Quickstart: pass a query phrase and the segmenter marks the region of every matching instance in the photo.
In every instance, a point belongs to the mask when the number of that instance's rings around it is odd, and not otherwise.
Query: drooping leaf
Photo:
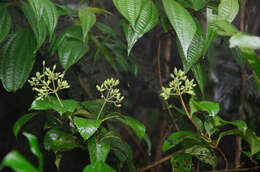
[[[216,167],[217,163],[217,158],[215,154],[214,150],[213,150],[210,148],[200,145],[195,145],[191,147],[184,150],[186,151],[183,152],[190,154],[194,156],[201,161],[212,166],[214,168]]]
[[[194,21],[192,17],[186,9],[181,6],[178,2],[171,0],[163,0],[163,5],[166,13],[171,23],[177,34],[178,38],[180,41],[184,54],[185,57],[187,57],[188,51],[188,49],[192,41],[197,29],[196,27],[196,23]]]
[[[140,14],[136,22],[135,29],[129,24],[127,23],[124,24],[124,31],[127,39],[128,45],[128,55],[129,55],[132,48],[139,38],[149,31],[157,24],[159,19],[158,15],[158,11],[154,3],[150,0],[139,0],[142,1],[142,5],[141,7]]]
[[[244,33],[238,33],[236,34],[230,38],[229,43],[230,41],[230,48],[236,47],[236,46],[241,48],[256,49],[260,49],[260,37],[248,35]]]
[[[86,9],[79,8],[78,15],[80,19],[82,30],[83,36],[82,40],[85,42],[87,34],[89,31],[94,25],[96,21],[96,17],[94,13],[91,12]]]
[[[50,130],[45,134],[43,144],[44,144],[44,148],[49,151],[51,150],[55,152],[60,151],[66,151],[71,150],[77,147],[79,147],[81,146],[80,142],[79,142],[77,137],[63,131],[59,129],[55,128],[54,128]]]
[[[11,27],[11,17],[8,11],[6,6],[0,6],[0,27],[1,25],[0,32],[0,42],[4,39],[9,32]]]
[[[43,1],[42,1],[44,9],[42,16],[45,23],[47,27],[50,40],[53,40],[53,36],[55,28],[58,22],[58,16],[59,18],[57,10],[54,4],[49,0],[45,0]]]
[[[90,163],[92,164],[86,166],[83,170],[83,172],[116,172],[116,170],[111,167],[104,162],[98,162],[94,163]]]
[[[77,117],[75,117],[74,120],[75,126],[76,124],[77,129],[84,140],[86,140],[90,138],[98,129],[100,126],[102,122],[101,120],[96,120],[88,119]]]
[[[244,55],[246,59],[249,64],[253,69],[258,79],[260,78],[260,65],[258,57],[256,55],[255,51],[251,49],[247,49],[241,48],[240,49]]]
[[[33,52],[35,48],[35,43],[36,45],[33,35],[27,30],[19,30],[10,36],[9,40],[7,42],[4,46],[2,50],[2,57],[0,60],[0,70],[1,74],[0,74],[3,85],[6,90],[10,92],[15,91],[23,87],[24,84],[27,80],[29,76],[33,66],[35,59],[35,55]]]
[[[116,119],[125,124],[130,126],[135,132],[135,133],[139,138],[140,139],[144,137],[145,133],[145,127],[142,123],[131,117],[127,116],[125,116],[121,115],[121,118],[116,118]]]
[[[35,19],[38,21],[40,21],[44,10],[43,0],[28,0],[29,3],[32,9],[32,10],[36,17]]]
[[[90,158],[90,160],[91,164],[102,161],[103,162],[105,162],[108,155],[110,151],[110,145],[106,143],[101,140],[97,140],[97,138],[93,137],[91,137],[88,143],[88,147]]]
[[[142,1],[140,0],[113,0],[113,2],[118,11],[124,16],[131,25],[132,28],[135,29],[135,23],[139,15],[141,9],[142,3]]]
[[[30,6],[30,5],[25,2],[22,2],[22,7],[21,5],[24,14],[29,22],[34,33],[35,37],[37,41],[37,45],[34,51],[35,52],[39,49],[45,40],[46,38],[47,33],[46,26],[43,20],[37,20],[36,14],[35,14]]]
[[[198,141],[200,141],[200,135],[197,134],[189,131],[180,131],[176,132],[172,134],[164,141],[163,146],[162,148],[164,152],[174,147],[180,143],[187,139],[192,139]]]
[[[39,164],[38,171],[39,172],[43,172],[43,155],[40,150],[38,145],[38,141],[36,137],[34,135],[24,132],[23,131],[23,135],[28,139],[30,145],[30,149],[32,153],[38,157]]]
[[[226,36],[232,36],[239,32],[237,28],[235,26],[228,22],[224,20],[218,20],[213,23],[217,26],[219,30],[217,30],[217,32],[219,35]]]
[[[11,151],[13,152],[8,153],[4,158],[1,165],[10,167],[11,168],[16,172],[38,172],[33,165],[24,158],[20,153],[16,151]]]
[[[219,143],[219,142],[222,138],[223,137],[227,135],[235,135],[243,137],[241,138],[243,139],[249,144],[250,148],[250,155],[252,156],[259,152],[260,150],[260,137],[256,136],[256,133],[253,131],[249,129],[246,130],[246,132],[236,129],[232,129],[234,130],[230,130],[222,132],[219,135],[219,139],[218,137],[217,143]]]
[[[192,156],[189,154],[178,153],[174,153],[171,157],[171,162],[172,168],[174,172],[189,172],[191,171],[192,163]]]
[[[219,109],[219,104],[214,102],[206,101],[204,101],[198,102],[191,98],[189,102],[189,105],[191,110],[191,114],[195,114],[193,113],[200,111],[205,111],[209,113],[210,114],[208,115],[213,117],[218,114],[220,107]]]
[[[199,86],[200,90],[202,94],[203,95],[204,95],[206,80],[205,72],[204,71],[201,64],[199,63],[198,63],[194,65],[191,69],[196,80]]]
[[[24,115],[18,119],[15,123],[13,127],[13,130],[14,136],[17,136],[23,126],[31,119],[38,114],[36,113],[30,113],[25,115]]]
[[[57,111],[60,115],[62,115],[67,112],[74,112],[78,104],[78,102],[74,100],[61,100],[63,106],[60,104],[57,98],[51,96],[47,96],[49,97],[42,99],[44,100],[34,100],[31,105],[29,110],[53,110]]]
[[[237,14],[239,10],[239,4],[238,0],[221,0],[221,1],[218,8],[218,20],[225,20],[231,23],[233,21]]]
[[[60,47],[58,49],[58,53],[60,62],[62,66],[65,70],[68,70],[71,66],[77,62],[88,52],[88,48],[87,44],[84,43],[76,40],[73,40],[69,41],[64,41]]]

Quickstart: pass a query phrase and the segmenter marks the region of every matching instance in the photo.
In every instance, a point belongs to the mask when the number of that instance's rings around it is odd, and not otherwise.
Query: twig
[[[160,61],[160,54],[161,44],[161,40],[159,40],[159,42],[157,52],[157,66],[158,76],[160,84],[161,89],[163,87],[162,78],[161,72]],[[177,131],[179,131],[179,128],[177,122],[176,124],[176,120],[173,115],[171,111],[168,107],[169,107],[169,104],[167,100],[163,101],[165,102],[166,107],[168,111],[168,113]]]
[[[81,87],[83,88],[84,92],[88,95],[91,100],[95,99],[94,98],[87,87],[84,83],[80,76],[79,75],[76,71],[76,70],[73,69],[73,72],[76,77],[77,78],[79,82]]]

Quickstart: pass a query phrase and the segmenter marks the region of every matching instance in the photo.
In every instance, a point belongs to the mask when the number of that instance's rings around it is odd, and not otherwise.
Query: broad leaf
[[[11,168],[16,172],[38,172],[33,165],[26,160],[21,154],[16,151],[11,151],[13,152],[8,153],[4,158],[1,165],[10,167]]]
[[[205,86],[206,82],[206,78],[205,73],[203,69],[201,64],[199,63],[198,63],[194,65],[191,69],[196,80],[199,86],[200,90],[202,94],[203,96],[204,94]]]
[[[124,31],[127,39],[128,45],[128,55],[129,55],[132,48],[139,38],[149,31],[157,24],[159,19],[158,15],[158,11],[154,3],[150,0],[139,0],[142,1],[142,5],[141,7],[140,14],[136,22],[135,29],[133,29],[133,27],[127,23],[124,24]]]
[[[111,167],[104,162],[95,162],[97,163],[93,163],[91,164],[86,166],[83,170],[83,172],[116,172],[116,170]]]
[[[217,32],[219,35],[226,36],[232,36],[239,32],[237,28],[235,26],[228,22],[223,20],[218,20],[215,22],[213,23],[218,27],[219,31],[218,29]]]
[[[44,148],[49,151],[51,150],[55,152],[60,151],[66,151],[71,150],[77,147],[81,147],[80,142],[79,142],[77,137],[63,131],[59,129],[53,128],[46,133],[44,137]]]
[[[25,30],[20,30],[13,34],[12,34],[7,42],[4,46],[2,50],[2,54],[3,56],[0,60],[0,70],[1,74],[0,74],[3,85],[6,90],[10,92],[18,90],[18,89],[23,87],[24,84],[27,80],[29,76],[33,66],[35,59],[35,55],[33,52],[35,48],[35,44],[36,44],[33,36],[29,31]]]
[[[43,14],[42,16],[45,23],[47,27],[50,40],[53,40],[53,36],[55,28],[58,22],[58,16],[59,18],[57,10],[54,4],[49,0],[45,0],[43,1],[42,1],[44,9]]]
[[[35,52],[39,49],[45,40],[46,38],[47,33],[46,26],[43,20],[39,20],[35,19],[37,18],[31,7],[26,2],[22,2],[22,7],[21,5],[24,14],[29,22],[34,33],[35,37],[37,41],[37,45],[34,51]]]
[[[230,41],[230,48],[236,47],[236,46],[240,48],[256,49],[260,49],[260,37],[248,35],[244,33],[238,33],[236,34],[230,38],[229,43]]]
[[[25,115],[24,115],[18,119],[15,123],[13,127],[13,130],[14,136],[17,136],[23,126],[31,119],[38,114],[36,113],[30,113]]]
[[[53,110],[57,111],[60,115],[62,115],[67,112],[74,112],[78,104],[78,102],[74,100],[61,100],[63,106],[60,104],[57,98],[51,96],[47,96],[49,97],[42,99],[44,100],[35,100],[33,101],[29,110]]]
[[[193,19],[189,12],[178,3],[176,1],[170,0],[163,0],[163,5],[166,13],[170,21],[170,22],[175,30],[180,41],[184,54],[185,57],[187,57],[188,51],[188,49],[191,43],[196,32],[196,24]]]
[[[197,11],[201,9],[206,5],[207,1],[205,0],[177,0],[183,7],[188,8],[195,9],[193,10]]]
[[[191,147],[184,150],[186,151],[183,152],[190,154],[194,156],[201,161],[212,166],[214,168],[216,167],[217,163],[217,158],[214,151],[210,148],[200,145],[195,145]]]
[[[76,124],[77,129],[84,140],[87,140],[88,139],[97,131],[101,124],[101,121],[100,120],[84,119],[86,118],[75,117],[74,120],[75,126]]]
[[[91,164],[102,161],[103,162],[105,162],[108,155],[110,151],[110,145],[106,143],[101,140],[97,140],[97,138],[95,137],[91,137],[88,143],[88,151],[89,149],[90,160]]]
[[[196,112],[201,111],[205,111],[209,113],[210,114],[208,115],[213,117],[219,113],[219,104],[217,103],[212,102],[208,101],[204,101],[198,102],[191,98],[189,102],[190,109],[191,111],[191,115],[195,113]]]
[[[225,131],[219,134],[219,137],[217,141],[218,144],[221,139],[221,138],[227,135],[237,135],[242,137],[242,139],[243,139],[249,144],[250,148],[250,152],[251,156],[252,156],[259,152],[260,150],[260,137],[256,136],[255,132],[254,132],[249,129],[246,130],[246,132],[244,132],[240,130],[234,129],[235,130],[231,130]]]
[[[100,110],[104,102],[105,101],[101,99],[97,99],[95,100],[91,100],[82,102],[81,104],[89,111],[96,116],[98,116]],[[103,116],[105,111],[106,111],[106,106],[101,113],[101,117]]]
[[[25,132],[23,132],[23,134],[26,138],[27,137],[28,140],[30,145],[30,149],[32,153],[38,157],[39,164],[38,171],[39,172],[43,172],[43,155],[40,151],[38,144],[38,141],[36,137],[35,136]]]
[[[61,64],[64,69],[67,70],[74,64],[80,60],[80,58],[81,58],[87,53],[88,49],[88,48],[87,44],[84,43],[76,40],[73,40],[69,41],[64,41],[60,47],[59,46],[58,53],[60,61]]]
[[[32,9],[32,10],[34,13],[36,17],[36,20],[39,21],[40,21],[44,10],[43,0],[28,0],[29,3]]]
[[[132,28],[135,29],[135,23],[139,15],[141,9],[142,1],[143,0],[113,0],[113,2],[118,11],[124,16],[131,25]]]
[[[191,139],[196,141],[200,141],[200,135],[197,134],[192,132],[186,131],[179,131],[177,132],[176,132],[170,135],[170,137],[169,137],[164,141],[163,146],[162,148],[164,152],[174,147],[180,143],[187,139]]]
[[[139,138],[140,139],[144,137],[145,133],[145,127],[142,123],[131,117],[127,116],[122,116],[121,114],[121,118],[115,118],[125,124],[130,126],[135,132],[135,133]]]
[[[218,20],[225,20],[231,23],[233,21],[237,14],[239,10],[239,4],[238,0],[221,0],[221,1],[218,8]]]
[[[171,162],[172,168],[174,172],[189,172],[191,171],[192,163],[192,156],[188,154],[178,153],[174,153],[171,157]]]
[[[87,34],[89,31],[94,25],[96,21],[96,17],[94,13],[91,12],[86,9],[79,8],[78,15],[80,19],[82,29],[83,37],[82,39],[85,43],[87,35]]]
[[[9,32],[11,27],[11,17],[8,11],[6,6],[0,6],[0,27],[1,25],[0,32],[0,42],[4,39]]]
[[[260,65],[258,57],[256,55],[255,51],[251,49],[240,49],[244,55],[246,59],[249,64],[253,69],[258,79],[260,78]]]

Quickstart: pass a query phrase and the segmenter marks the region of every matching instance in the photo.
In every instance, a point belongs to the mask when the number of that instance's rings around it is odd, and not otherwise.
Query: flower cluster
[[[125,96],[121,96],[119,89],[115,88],[119,83],[119,80],[115,80],[112,78],[104,81],[100,86],[98,85],[96,86],[97,90],[101,93],[101,98],[104,99],[105,102],[113,103],[116,107],[121,107],[121,103],[124,97]]]
[[[168,88],[162,87],[162,91],[160,95],[166,100],[172,95],[181,95],[186,93],[189,94],[193,95],[195,94],[193,90],[193,89],[196,85],[195,83],[194,85],[194,80],[189,80],[185,74],[182,70],[177,70],[177,68],[175,68],[174,71],[174,73],[170,75],[173,80],[169,82],[169,86]]]
[[[43,73],[37,72],[35,77],[32,77],[30,81],[29,79],[28,81],[33,88],[31,89],[33,90],[37,92],[38,92],[37,98],[35,99],[40,100],[41,100],[46,97],[50,94],[55,94],[57,97],[57,92],[60,90],[65,89],[70,87],[67,81],[63,80],[64,76],[64,74],[59,73],[55,73],[56,65],[53,66],[52,70],[49,68],[45,66],[45,61],[43,61]]]

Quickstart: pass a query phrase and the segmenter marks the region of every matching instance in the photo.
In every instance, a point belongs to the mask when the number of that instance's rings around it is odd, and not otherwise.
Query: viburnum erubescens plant
[[[259,169],[258,162],[260,155],[260,139],[243,119],[244,109],[247,104],[243,102],[246,90],[245,83],[252,78],[256,88],[260,91],[260,64],[255,51],[260,49],[260,37],[247,34],[251,10],[251,3],[244,0],[128,0],[94,1],[80,0],[80,2],[55,0],[8,0],[0,2],[0,78],[4,89],[8,92],[14,92],[22,88],[27,82],[37,94],[29,109],[29,113],[24,115],[17,120],[13,128],[14,135],[18,138],[19,133],[38,116],[45,114],[43,130],[44,136],[31,134],[27,131],[22,132],[29,142],[31,151],[38,159],[38,168],[17,151],[12,151],[3,158],[1,167],[7,166],[16,171],[31,172],[44,172],[44,157],[43,149],[55,156],[53,162],[60,171],[60,162],[65,152],[79,149],[88,152],[87,158],[83,172],[100,171],[104,172],[123,171],[163,171],[169,169],[168,164],[163,162],[170,160],[171,170],[175,172],[185,172],[219,168],[225,171],[232,170],[242,171]],[[136,44],[148,32],[160,32],[156,36],[158,47],[157,57],[159,82],[151,76],[148,80],[155,80],[161,89],[156,104],[162,103],[166,109],[155,107],[149,103],[152,114],[157,110],[169,116],[157,119],[167,120],[165,126],[155,127],[152,117],[146,117],[143,121],[147,127],[130,114],[122,115],[129,111],[138,111],[138,103],[134,102],[131,110],[131,95],[120,89],[124,85],[133,89],[138,85],[135,83],[131,85],[129,80],[121,85],[119,80],[109,77],[102,83],[103,77],[95,77],[97,73],[109,73],[104,69],[109,67],[112,75],[123,80],[126,73],[138,77],[138,66],[144,49],[141,44]],[[232,53],[241,72],[241,89],[237,120],[227,120],[222,116],[219,103],[204,100],[208,98],[205,71],[211,71],[203,63],[211,60],[218,50],[213,53],[210,48],[216,40],[224,44]],[[161,44],[168,48],[174,45],[183,66],[183,70],[174,68],[173,73],[169,74],[172,64],[160,64]],[[233,158],[228,158],[227,153],[220,143],[228,135],[236,135],[236,143],[234,163],[229,161]],[[89,80],[94,87],[90,91],[84,86],[82,79],[78,75],[75,65],[82,64],[82,73],[91,69],[100,69],[91,73],[98,82]],[[71,80],[76,76],[88,96],[80,100],[61,93],[75,89]],[[170,79],[168,86],[164,87],[161,71],[161,66],[166,72],[165,80]],[[167,35],[174,44],[163,44],[163,35]],[[240,29],[232,23],[235,19],[239,12]],[[131,145],[123,131],[128,132],[136,146]],[[42,61],[42,72],[33,72],[39,67],[37,61]],[[145,129],[158,130],[158,138]],[[74,71],[74,77],[68,77],[70,71]],[[82,59],[88,57],[87,66]],[[172,61],[165,56],[165,63]],[[55,63],[52,69],[46,66]],[[193,74],[194,79],[189,79],[189,74]],[[148,59],[150,67],[153,60]],[[37,137],[43,141],[38,144]],[[140,92],[147,92],[143,87]],[[163,54],[171,54],[170,50]],[[125,126],[133,129],[134,133]],[[241,156],[245,161],[241,162]]]

